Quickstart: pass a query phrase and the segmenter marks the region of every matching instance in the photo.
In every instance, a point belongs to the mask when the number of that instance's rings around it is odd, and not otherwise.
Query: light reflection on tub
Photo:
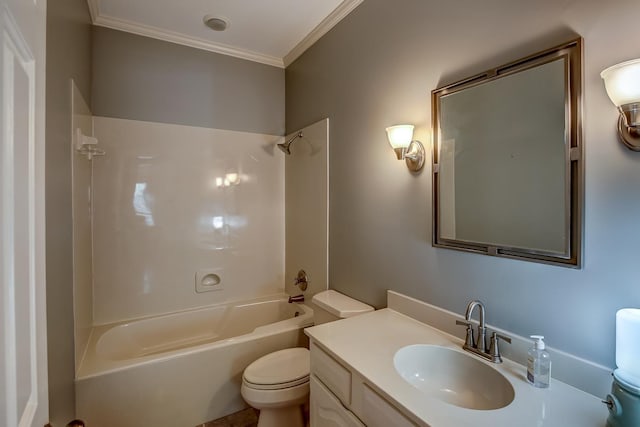
[[[97,341],[95,353],[97,357],[112,360],[125,360],[172,351],[242,336],[253,332],[260,327],[295,318],[295,313],[305,310],[296,304],[289,304],[283,299],[273,299],[268,301],[259,301],[227,306],[218,306],[166,315],[122,324],[112,327],[102,334]],[[296,322],[305,320],[301,318]]]
[[[136,320],[94,327],[82,361],[77,372],[77,378],[92,376],[169,356],[199,350],[209,345],[222,345],[226,341],[246,340],[258,334],[271,333],[286,330],[300,329],[313,324],[313,311],[303,304],[289,304],[284,295],[275,295],[242,302],[229,303]]]

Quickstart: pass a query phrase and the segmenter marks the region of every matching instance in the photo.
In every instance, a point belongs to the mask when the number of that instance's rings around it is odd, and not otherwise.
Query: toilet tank
[[[314,295],[312,299],[314,306],[314,324],[317,325],[362,314],[374,311],[373,307],[333,290],[327,290]]]

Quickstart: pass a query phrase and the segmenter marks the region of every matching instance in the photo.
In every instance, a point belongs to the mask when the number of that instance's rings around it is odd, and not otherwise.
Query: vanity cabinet
[[[310,427],[386,427],[390,426],[399,427],[412,427],[417,426],[397,408],[369,385],[358,374],[342,364],[312,340],[310,345],[311,355],[310,406]]]
[[[310,381],[310,390],[311,394],[310,407],[310,420],[311,426],[318,427],[364,427],[364,425],[352,412],[345,408],[333,393],[321,383],[315,375],[312,375]]]

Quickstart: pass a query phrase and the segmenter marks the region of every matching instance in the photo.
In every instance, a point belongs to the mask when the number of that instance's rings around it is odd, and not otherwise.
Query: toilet
[[[258,427],[304,427],[302,406],[308,402],[309,392],[310,358],[308,349],[300,347],[277,351],[266,355],[253,362],[244,370],[241,391],[242,396],[247,403],[260,411]],[[312,299],[314,306],[314,325],[350,317],[372,311],[373,307],[332,290],[326,290],[315,295]]]

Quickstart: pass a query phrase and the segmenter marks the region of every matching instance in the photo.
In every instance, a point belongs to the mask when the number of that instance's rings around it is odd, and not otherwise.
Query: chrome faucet
[[[483,304],[478,300],[473,300],[468,304],[465,315],[465,321],[457,320],[455,324],[467,327],[465,342],[463,346],[464,350],[468,351],[495,363],[501,363],[502,359],[499,351],[498,340],[501,339],[511,344],[511,339],[496,332],[491,333],[490,347],[487,351],[486,342],[485,309]],[[474,340],[473,326],[471,319],[475,307],[479,307],[479,324],[477,329],[478,335],[478,341]]]
[[[486,350],[486,338],[485,315],[485,308],[482,302],[478,300],[472,300],[468,305],[466,310],[465,319],[468,322],[470,322],[474,310],[477,306],[479,309],[479,324],[477,329],[478,333],[477,337],[477,341],[475,344],[475,348],[480,351],[485,352]]]

